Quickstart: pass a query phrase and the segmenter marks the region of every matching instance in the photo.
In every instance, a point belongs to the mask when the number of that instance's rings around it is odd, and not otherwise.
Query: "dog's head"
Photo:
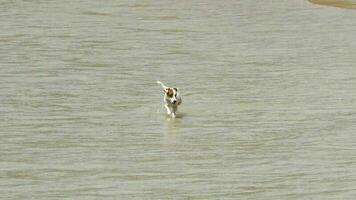
[[[168,101],[172,104],[180,105],[179,104],[181,103],[181,99],[178,91],[178,88],[166,88],[165,92],[167,93],[165,94]]]

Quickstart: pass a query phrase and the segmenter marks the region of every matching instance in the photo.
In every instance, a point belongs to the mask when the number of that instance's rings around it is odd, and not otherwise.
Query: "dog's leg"
[[[172,108],[173,112],[176,113],[178,108],[178,106],[174,105]]]
[[[172,117],[175,118],[176,116],[177,108],[179,108],[175,105],[173,105],[172,108]]]
[[[167,114],[170,115],[171,115],[172,112],[170,108],[166,103],[165,105],[164,105],[167,111]]]

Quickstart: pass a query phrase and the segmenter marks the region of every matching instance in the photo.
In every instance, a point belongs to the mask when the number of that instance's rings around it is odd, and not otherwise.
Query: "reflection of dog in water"
[[[167,114],[174,118],[176,117],[176,114],[178,107],[182,102],[182,100],[177,88],[172,88],[165,86],[162,82],[158,81],[156,82],[161,85],[165,93],[164,98],[165,107],[167,111]]]

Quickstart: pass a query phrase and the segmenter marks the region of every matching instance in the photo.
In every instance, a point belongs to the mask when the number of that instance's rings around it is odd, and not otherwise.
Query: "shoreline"
[[[321,5],[336,7],[341,8],[352,9],[356,9],[356,1],[354,0],[307,0],[311,3]]]

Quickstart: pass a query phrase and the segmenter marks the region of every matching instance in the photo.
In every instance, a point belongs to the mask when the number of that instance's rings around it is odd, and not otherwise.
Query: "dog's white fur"
[[[165,86],[162,82],[158,81],[156,82],[161,85],[165,93],[164,97],[163,101],[164,100],[165,105],[164,105],[167,111],[167,114],[174,118],[176,117],[176,113],[178,109],[178,104],[179,106],[182,102],[181,96],[179,92],[178,93],[178,88],[172,88]]]

